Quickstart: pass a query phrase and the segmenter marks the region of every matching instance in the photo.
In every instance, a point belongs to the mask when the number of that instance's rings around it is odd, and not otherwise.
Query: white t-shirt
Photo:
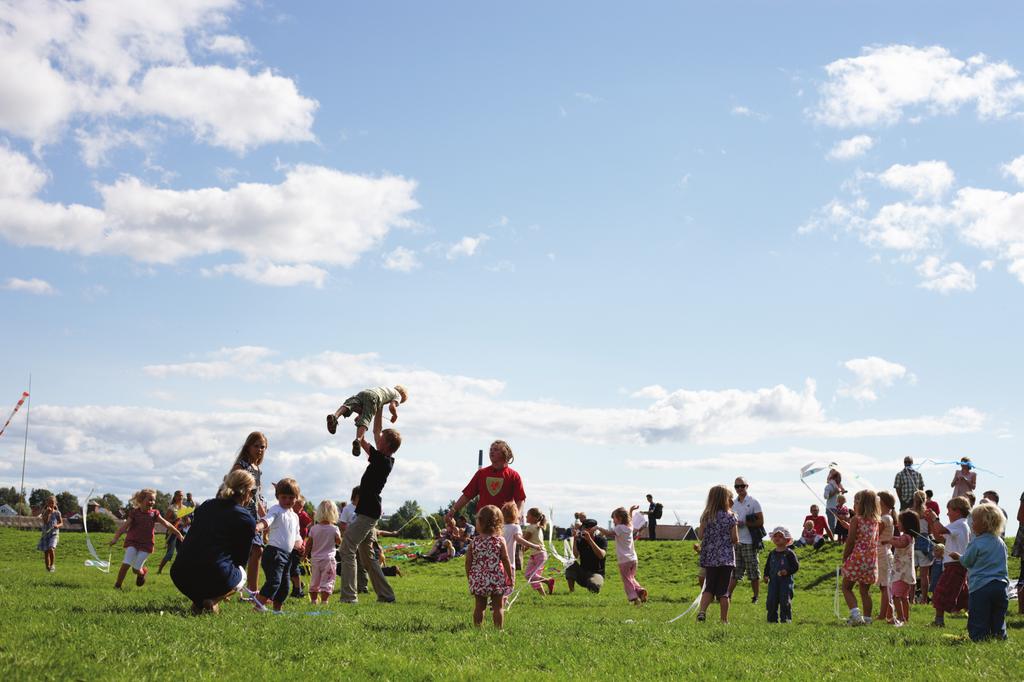
[[[732,511],[740,521],[745,522],[747,516],[752,514],[761,513],[762,509],[758,501],[748,494],[742,501],[738,499],[734,500]],[[752,544],[753,541],[748,528],[745,525],[738,528],[739,538],[740,544]]]
[[[620,564],[637,561],[632,532],[630,527],[622,524],[618,524],[613,527],[615,535],[617,562]]]
[[[291,552],[296,542],[301,540],[298,515],[290,507],[286,509],[275,503],[268,511],[264,519],[270,524],[268,544],[286,552]]]
[[[517,524],[504,524],[503,529],[503,535],[507,548],[510,559],[514,565],[514,561],[516,545],[515,538],[518,536],[522,535],[521,527]]]
[[[949,532],[945,537],[945,551],[943,559],[943,565],[956,561],[949,556],[955,552],[961,555],[965,552],[971,538],[971,533],[966,519],[962,518],[950,523],[947,527]]]
[[[339,523],[344,524],[351,524],[355,519],[356,515],[355,504],[349,502],[341,512],[339,518]]]

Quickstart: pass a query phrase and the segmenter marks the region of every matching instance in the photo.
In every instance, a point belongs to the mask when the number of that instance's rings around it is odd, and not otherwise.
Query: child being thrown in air
[[[356,438],[352,444],[352,454],[357,457],[360,455],[361,447],[365,434],[371,427],[374,417],[387,405],[391,414],[391,422],[395,423],[398,419],[397,405],[407,401],[408,393],[404,386],[397,385],[392,388],[380,387],[366,389],[346,399],[342,405],[333,413],[326,416],[328,432],[335,435],[338,424],[339,418],[345,418],[354,413],[358,416],[355,420],[357,429]]]

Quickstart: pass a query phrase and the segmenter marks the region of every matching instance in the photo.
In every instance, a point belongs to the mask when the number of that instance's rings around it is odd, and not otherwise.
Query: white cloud
[[[919,285],[920,287],[946,294],[956,291],[973,291],[977,288],[975,275],[959,262],[944,263],[936,256],[928,256],[916,269],[923,280]]]
[[[453,260],[460,257],[469,257],[473,256],[481,245],[489,239],[488,235],[480,233],[476,237],[466,236],[459,241],[448,248],[446,256],[448,260]]]
[[[953,185],[955,178],[953,171],[944,161],[925,161],[911,165],[895,164],[878,176],[879,181],[885,186],[912,194],[916,200],[939,200]]]
[[[57,293],[56,289],[49,283],[44,280],[36,278],[22,279],[13,277],[8,279],[2,288],[9,291],[23,292],[38,295],[52,295]]]
[[[875,356],[863,358],[857,358],[846,361],[843,366],[856,376],[854,383],[841,385],[837,392],[838,396],[849,397],[861,403],[872,402],[878,400],[878,391],[885,388],[890,388],[899,380],[915,381],[914,375],[910,374],[904,366]]]
[[[1024,186],[1024,155],[1017,157],[1010,162],[1002,166],[1002,169],[1005,175],[1014,178],[1017,183]]]
[[[131,2],[80,2],[18,0],[4,5],[4,28],[0,38],[0,128],[39,146],[57,141],[71,119],[80,122],[80,140],[104,139],[90,130],[149,115],[184,122],[203,140],[238,151],[273,141],[301,141],[313,139],[311,128],[316,101],[300,96],[292,80],[269,72],[253,73],[241,68],[228,69],[217,65],[196,66],[192,61],[188,45],[197,43],[193,37],[226,24],[228,12],[239,6],[237,0],[193,0],[155,5]],[[207,44],[237,54],[240,37],[222,35]],[[101,158],[95,146],[83,154],[89,161]]]
[[[573,94],[576,98],[588,103],[593,104],[601,103],[605,100],[600,97],[587,92],[578,91]]]
[[[765,120],[768,118],[767,114],[756,111],[746,106],[738,105],[731,108],[731,113],[736,116],[752,118],[759,120]]]
[[[124,255],[143,263],[171,264],[195,256],[230,252],[244,256],[245,264],[213,267],[207,274],[229,273],[268,284],[283,285],[307,282],[322,286],[326,273],[315,265],[352,266],[366,252],[377,247],[390,230],[410,225],[405,215],[419,207],[413,196],[416,182],[396,176],[372,177],[355,175],[319,166],[298,165],[288,170],[281,184],[241,183],[230,189],[171,190],[154,187],[128,175],[111,184],[98,186],[103,208],[49,203],[37,198],[46,176],[24,156],[0,146],[0,179],[10,180],[0,185],[0,235],[20,246],[38,246],[86,254]]]
[[[896,164],[878,176],[864,175],[878,179],[884,185],[912,193],[916,201],[885,204],[873,212],[859,177],[847,188],[853,196],[850,200],[836,199],[830,202],[798,230],[804,234],[817,230],[831,228],[855,234],[867,246],[905,252],[904,262],[913,262],[921,257],[916,270],[923,279],[920,287],[943,293],[958,291],[973,291],[976,287],[976,275],[959,260],[946,263],[946,237],[953,234],[962,245],[979,249],[983,255],[981,269],[991,271],[997,261],[1006,262],[1008,271],[1024,284],[1024,192],[1015,193],[985,188],[962,187],[944,202],[941,198],[950,191],[955,175],[945,162],[932,161],[906,166]],[[1003,168],[1015,168],[1013,161]]]
[[[909,111],[918,116],[954,113],[963,106],[973,104],[980,118],[1000,118],[1017,112],[1024,98],[1024,87],[1016,70],[1005,62],[994,62],[982,53],[961,61],[940,45],[922,48],[905,45],[865,47],[860,56],[836,60],[825,67],[827,79],[820,89],[819,103],[809,113],[817,122],[840,128],[896,124]]]
[[[389,253],[383,256],[383,264],[386,269],[402,272],[409,272],[421,266],[421,264],[414,251],[400,246]]]
[[[682,389],[672,391],[656,386],[643,388],[633,396],[651,401],[644,407],[622,409],[614,395],[608,407],[583,407],[542,400],[504,399],[504,381],[443,374],[427,370],[382,363],[375,354],[353,354],[329,352],[296,360],[269,362],[262,355],[246,362],[233,357],[215,358],[206,361],[146,367],[147,374],[158,377],[182,375],[206,379],[237,377],[281,381],[285,379],[338,395],[370,385],[393,385],[400,382],[411,388],[412,397],[403,408],[402,423],[423,437],[442,440],[455,437],[486,438],[496,433],[519,437],[553,438],[600,444],[650,444],[664,442],[710,444],[740,444],[781,437],[855,438],[884,435],[939,435],[977,431],[985,423],[985,415],[970,407],[953,408],[943,415],[910,418],[843,421],[829,418],[815,395],[815,383],[809,379],[800,391],[781,385],[753,390],[730,389],[697,391]]]
[[[150,376],[163,379],[172,376],[184,376],[207,380],[223,378],[231,376],[244,377],[252,377],[257,373],[253,370],[259,365],[259,374],[261,379],[280,373],[279,371],[263,363],[276,354],[273,350],[258,346],[242,346],[230,348],[223,348],[210,354],[210,360],[173,364],[148,365],[143,368],[144,372]]]
[[[241,68],[228,69],[220,66],[174,66],[152,68],[147,72],[140,85],[136,108],[143,113],[166,116],[189,124],[198,139],[239,152],[274,141],[310,141],[314,139],[312,131],[313,115],[318,103],[300,95],[293,81],[273,74],[268,70],[254,75]]]
[[[221,264],[201,271],[204,276],[230,274],[255,283],[271,286],[294,286],[302,284],[309,284],[317,288],[322,288],[328,276],[328,271],[310,264],[286,265],[278,265],[269,262],[256,260],[235,264]]]
[[[209,38],[204,44],[204,48],[211,52],[226,54],[234,56],[243,56],[247,54],[251,51],[251,47],[248,42],[242,36],[221,34]]]
[[[108,125],[102,124],[91,130],[81,129],[76,130],[76,139],[79,144],[81,158],[88,167],[93,168],[106,164],[108,153],[115,148],[127,145],[131,145],[140,148],[144,148],[150,143],[147,135],[139,131],[112,128]]]
[[[875,144],[875,140],[869,135],[861,134],[848,139],[838,141],[827,154],[827,159],[840,160],[848,160],[860,157],[867,153]]]

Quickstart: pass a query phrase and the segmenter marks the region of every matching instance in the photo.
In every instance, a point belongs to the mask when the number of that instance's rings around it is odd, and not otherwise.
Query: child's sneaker
[[[846,620],[846,624],[853,627],[861,626],[866,624],[865,620],[862,616],[858,615],[852,615]]]
[[[148,568],[143,567],[136,577],[136,584],[139,588],[144,585],[146,581],[146,577],[148,573]]]
[[[862,620],[864,625],[869,625],[873,622],[871,617],[869,616],[863,616]]]
[[[336,416],[332,413],[327,415],[326,419],[327,423],[327,428],[330,434],[335,435],[338,424],[338,420]]]
[[[359,457],[361,453],[360,441],[358,439],[353,441],[352,446],[352,456]]]
[[[697,622],[704,622],[706,619],[706,614],[703,612],[699,612],[696,618]]]
[[[283,610],[277,609],[272,611],[272,615],[284,615],[285,611],[284,613]]]

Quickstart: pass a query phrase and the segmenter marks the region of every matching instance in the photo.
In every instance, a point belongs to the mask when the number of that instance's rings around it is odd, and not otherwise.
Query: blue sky
[[[384,507],[415,497],[432,508],[454,497],[472,472],[476,450],[501,437],[511,442],[532,503],[567,514],[581,508],[598,517],[651,491],[684,519],[697,518],[707,486],[746,473],[773,522],[795,524],[810,499],[796,472],[811,459],[834,460],[880,486],[889,484],[904,454],[947,461],[969,453],[987,470],[978,486],[998,488],[1011,511],[1024,483],[1012,464],[1019,426],[1019,304],[1024,278],[1024,55],[1014,30],[1024,10],[1001,6],[998,16],[949,3],[776,5],[584,4],[262,3],[196,0],[155,11],[129,3],[3,3],[0,20],[0,299],[5,315],[0,382],[12,404],[34,374],[27,485],[126,493],[146,485],[210,495],[249,430],[267,431],[269,479],[294,474],[311,498],[342,498],[361,467],[323,427],[323,415],[360,387],[402,381],[412,392],[398,425],[406,438]],[[0,476],[17,485],[22,445],[17,428],[0,439]],[[926,481],[944,498],[952,468],[924,467]]]

